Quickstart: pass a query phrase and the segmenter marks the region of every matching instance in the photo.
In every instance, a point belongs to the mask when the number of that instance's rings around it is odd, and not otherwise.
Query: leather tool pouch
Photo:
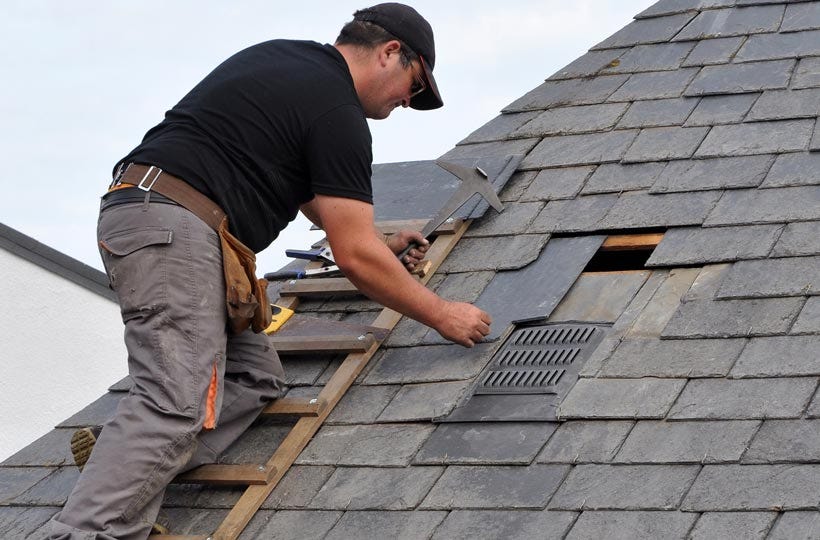
[[[239,334],[250,326],[256,334],[261,332],[270,325],[272,316],[271,306],[266,294],[267,280],[256,278],[255,254],[228,231],[227,226],[227,219],[224,219],[217,230],[221,243],[226,290],[226,298],[229,327],[234,334]]]

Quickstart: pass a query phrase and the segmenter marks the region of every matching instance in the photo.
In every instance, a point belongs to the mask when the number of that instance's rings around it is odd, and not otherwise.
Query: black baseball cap
[[[412,7],[399,3],[382,3],[369,8],[359,10],[354,13],[354,20],[372,23],[382,28],[403,42],[421,58],[421,63],[425,74],[427,86],[425,90],[411,99],[410,107],[419,110],[429,110],[442,107],[443,103],[432,72],[435,64],[435,50],[432,26]]]

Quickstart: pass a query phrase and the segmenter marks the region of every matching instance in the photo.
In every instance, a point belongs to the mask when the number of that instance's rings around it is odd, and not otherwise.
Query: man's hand
[[[420,232],[411,230],[403,230],[386,237],[386,243],[389,249],[395,254],[399,254],[412,243],[416,245],[403,257],[401,261],[409,271],[414,270],[416,265],[420,263],[424,258],[426,253],[429,248],[429,242],[422,236]]]
[[[468,303],[445,301],[445,306],[441,313],[441,319],[434,327],[444,338],[469,348],[473,347],[475,343],[482,341],[490,332],[491,316],[484,311]]]

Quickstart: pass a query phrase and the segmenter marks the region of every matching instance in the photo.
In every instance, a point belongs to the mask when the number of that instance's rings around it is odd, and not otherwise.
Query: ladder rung
[[[276,415],[296,415],[312,417],[317,417],[323,412],[327,405],[326,400],[315,398],[291,398],[285,397],[276,400],[265,408],[261,414]]]
[[[206,464],[177,476],[172,483],[193,484],[224,485],[264,485],[273,474],[263,465],[242,464],[238,465],[224,464]]]
[[[343,353],[364,352],[374,343],[375,339],[371,334],[363,334],[359,336],[342,336],[338,335],[318,336],[312,336],[308,339],[298,336],[278,336],[274,334],[270,336],[271,344],[279,354],[299,354],[336,352]]]
[[[206,540],[211,537],[204,535],[191,535],[156,534],[152,535],[149,535],[148,539],[151,540]]]
[[[360,294],[357,288],[346,278],[340,278],[328,278],[300,279],[287,281],[283,284],[279,294],[282,296],[300,296],[305,297],[326,296],[336,294]]]

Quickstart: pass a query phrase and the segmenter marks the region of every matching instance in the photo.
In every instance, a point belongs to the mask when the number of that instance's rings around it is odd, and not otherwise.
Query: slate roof
[[[402,320],[243,534],[243,538],[814,538],[820,518],[820,400],[816,396],[820,366],[820,305],[816,280],[820,257],[820,128],[820,2],[777,2],[769,0],[663,0],[636,16],[633,22],[514,102],[443,157],[485,159],[523,153],[527,156],[501,195],[508,209],[476,220],[431,282],[442,296],[477,303],[493,314],[495,339],[515,320],[535,316],[606,324],[608,333],[581,370],[581,377],[557,409],[559,421],[437,423],[457,407],[500,343],[499,339],[468,350],[449,344],[414,321]],[[120,386],[0,466],[0,537],[23,537],[36,530],[63,502],[77,476],[66,452],[71,427],[105,419],[128,385]],[[213,529],[240,495],[235,488],[170,487],[164,508],[178,534]],[[609,233],[666,231],[644,270],[623,274],[582,274],[585,263]],[[337,361],[334,357],[284,359],[293,395],[314,395]],[[287,428],[266,420],[258,423],[226,455],[228,463],[264,459]],[[300,308],[334,318],[366,321],[379,306],[362,299],[308,301]]]

